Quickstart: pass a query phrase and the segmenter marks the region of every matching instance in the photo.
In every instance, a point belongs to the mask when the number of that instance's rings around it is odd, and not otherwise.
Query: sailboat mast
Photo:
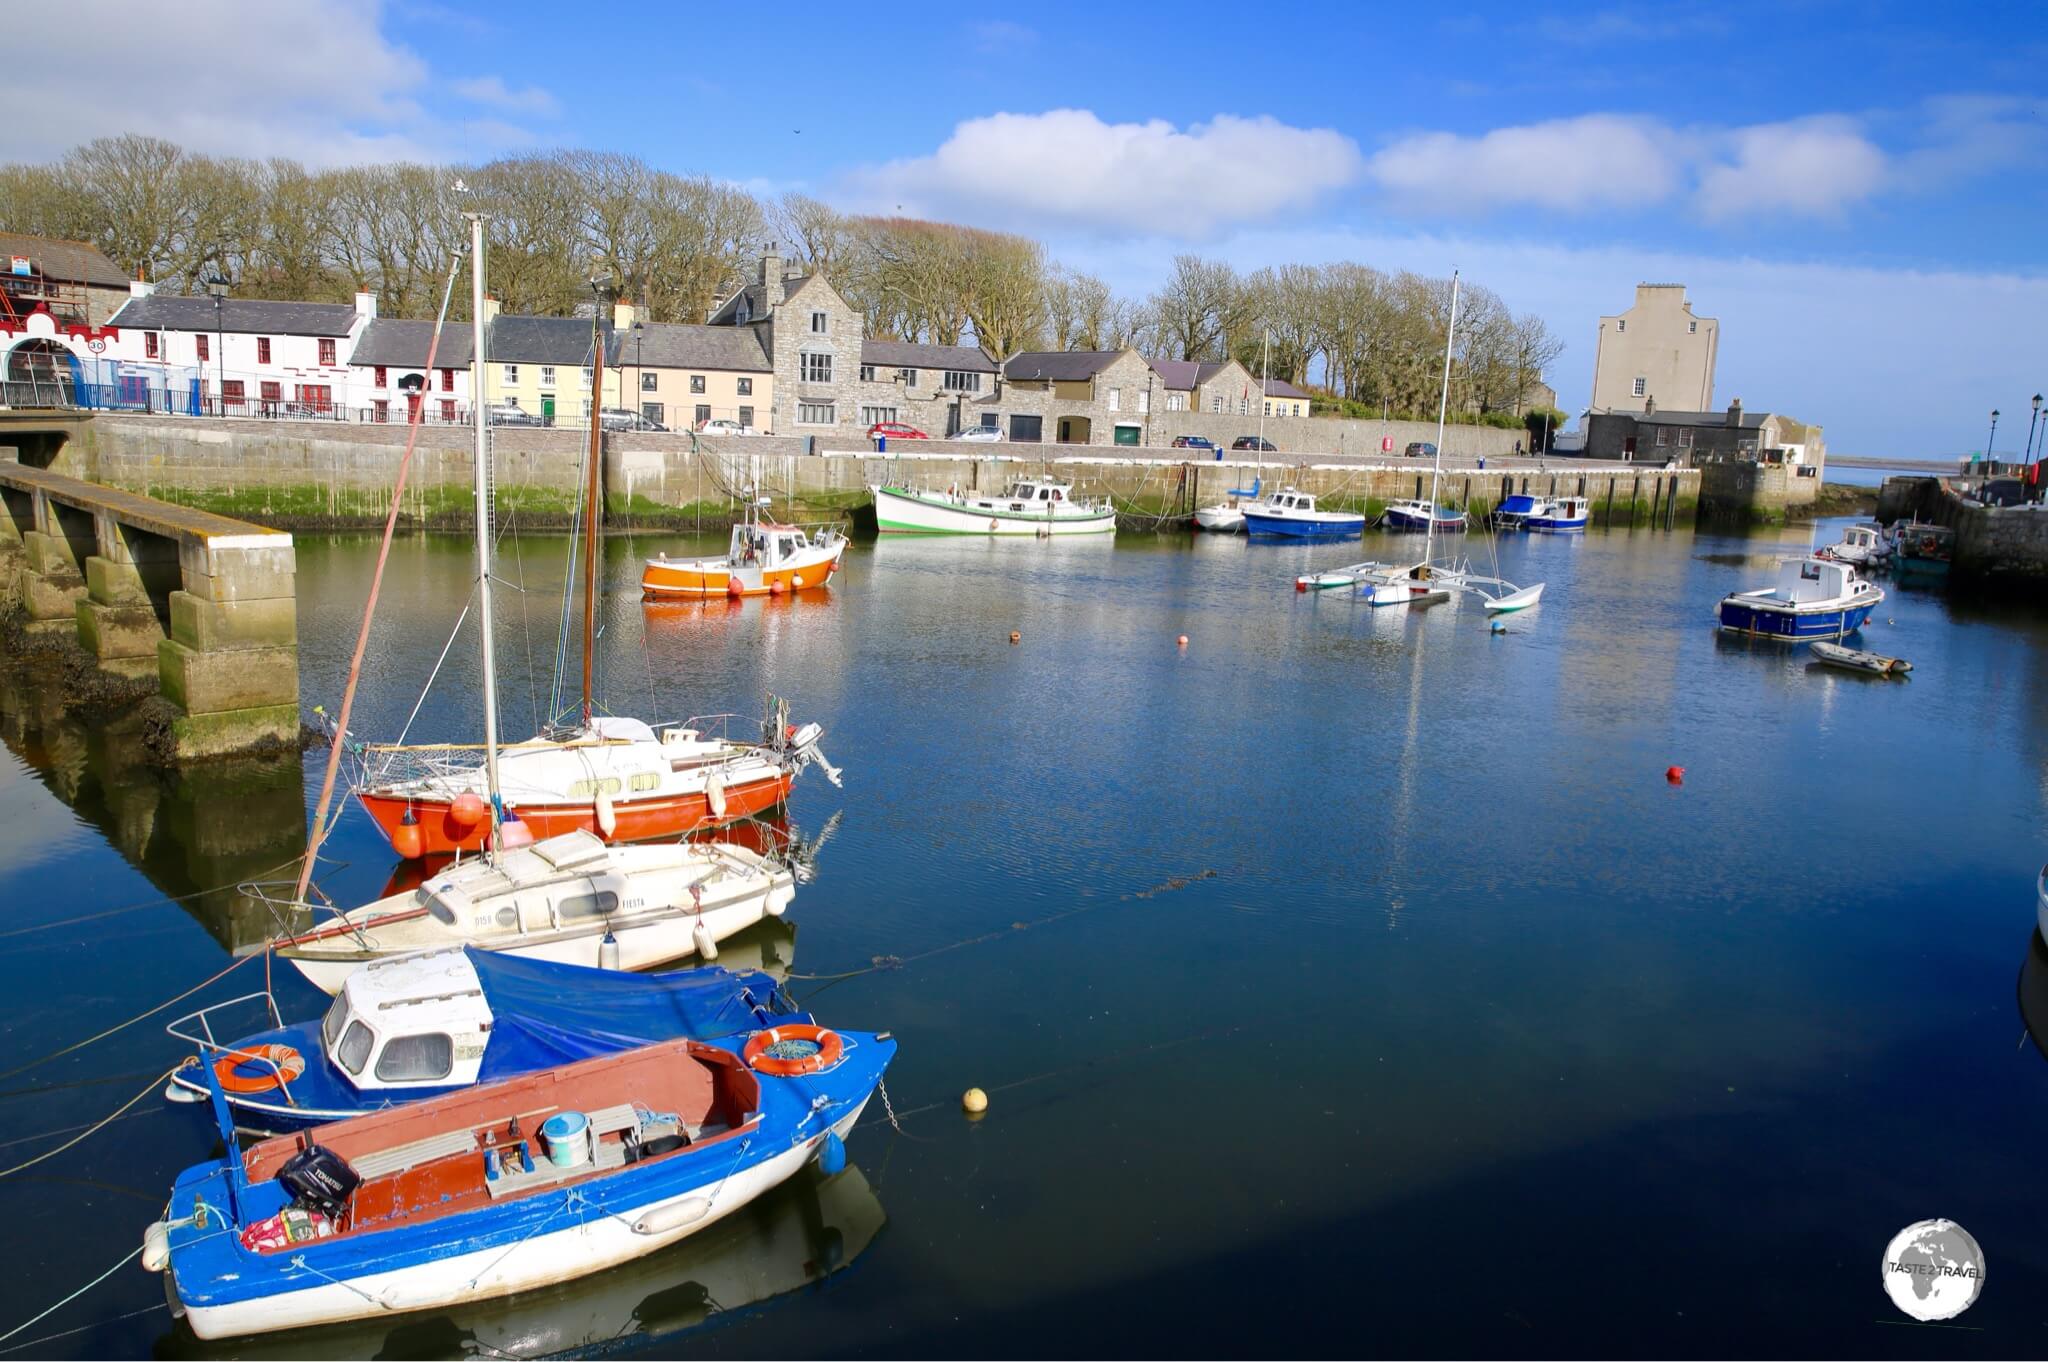
[[[1433,557],[1434,525],[1437,515],[1442,449],[1445,436],[1448,390],[1458,306],[1460,281],[1458,271],[1454,270],[1449,323],[1447,333],[1439,411],[1439,418],[1432,474],[1430,499],[1426,512],[1425,562]]]
[[[474,482],[485,766],[494,844],[502,813],[498,763],[498,725],[491,581],[492,546],[489,509],[490,483],[488,406],[485,400],[485,216],[470,212],[472,279],[472,405]]]
[[[593,684],[595,649],[595,617],[598,592],[598,548],[597,503],[599,494],[602,441],[602,389],[605,361],[605,311],[610,301],[604,288],[597,291],[597,312],[594,338],[593,393],[585,500],[585,582],[581,716],[583,726],[587,731],[593,723]]]
[[[1266,414],[1270,407],[1269,385],[1270,375],[1270,345],[1271,335],[1269,327],[1264,333],[1262,355],[1262,390],[1261,415],[1258,431],[1258,458],[1261,469],[1263,462],[1263,454],[1265,446],[1264,431]]]

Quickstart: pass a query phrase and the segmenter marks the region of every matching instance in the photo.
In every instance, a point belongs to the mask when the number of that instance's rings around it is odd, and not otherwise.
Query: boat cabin
[[[811,547],[805,531],[800,527],[769,522],[749,522],[733,526],[728,555],[729,566],[735,567],[746,566],[772,570],[783,566]]]
[[[1041,480],[1021,480],[1011,485],[1004,494],[1003,499],[1018,504],[1011,506],[1013,510],[1047,509],[1051,506],[1070,500],[1071,484]]]
[[[322,1046],[335,1069],[356,1089],[404,1090],[476,1083],[494,1018],[474,967],[463,950],[457,948],[369,963],[349,976],[322,1022]]]
[[[1845,530],[1841,542],[1841,546],[1862,550],[1869,554],[1877,554],[1886,549],[1879,530],[1876,526],[1864,525],[1854,525]]]
[[[1851,595],[1861,584],[1851,565],[1814,558],[1797,558],[1781,561],[1775,586],[1753,594],[1797,604],[1831,601]]]
[[[1273,497],[1267,504],[1270,509],[1282,511],[1313,512],[1317,509],[1314,495],[1299,492],[1290,487]]]

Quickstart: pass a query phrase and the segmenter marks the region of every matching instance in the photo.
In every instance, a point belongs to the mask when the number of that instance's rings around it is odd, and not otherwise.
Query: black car
[[[1409,457],[1417,457],[1434,458],[1437,452],[1437,446],[1432,442],[1412,442],[1406,447],[1405,455]]]
[[[1178,448],[1195,448],[1211,450],[1216,448],[1214,442],[1205,437],[1184,435],[1174,437],[1171,443],[1171,447]]]
[[[1264,438],[1255,436],[1242,436],[1234,440],[1230,448],[1235,451],[1278,452],[1276,446]]]

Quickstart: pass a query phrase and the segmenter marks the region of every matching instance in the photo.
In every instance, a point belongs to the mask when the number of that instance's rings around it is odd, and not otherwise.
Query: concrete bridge
[[[104,671],[132,678],[155,676],[164,699],[179,712],[171,728],[179,758],[228,754],[271,742],[296,742],[299,727],[294,547],[291,535],[0,458],[0,590],[23,608],[31,634],[71,634]]]

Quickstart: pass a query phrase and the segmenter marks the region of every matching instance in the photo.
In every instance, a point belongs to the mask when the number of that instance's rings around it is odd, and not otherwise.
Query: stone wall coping
[[[291,535],[209,512],[178,506],[135,493],[17,464],[0,464],[0,484],[35,492],[82,510],[107,512],[121,522],[171,538],[204,543],[212,547],[274,548],[291,546]]]

